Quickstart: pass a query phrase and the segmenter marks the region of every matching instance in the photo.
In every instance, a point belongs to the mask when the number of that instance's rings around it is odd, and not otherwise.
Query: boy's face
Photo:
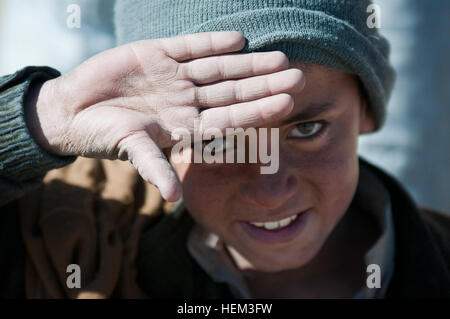
[[[276,174],[262,175],[259,168],[268,164],[173,164],[183,183],[184,201],[186,207],[197,222],[223,239],[240,266],[263,271],[278,271],[292,269],[305,265],[318,253],[330,233],[349,207],[355,192],[358,180],[358,165],[357,146],[358,134],[373,131],[373,122],[364,110],[356,79],[351,75],[316,65],[291,64],[304,71],[307,84],[302,92],[294,96],[295,106],[291,114],[282,121],[271,123],[267,128],[279,128],[279,169]],[[250,224],[277,221],[297,215],[290,224],[275,231]],[[264,224],[269,228],[279,224]]]

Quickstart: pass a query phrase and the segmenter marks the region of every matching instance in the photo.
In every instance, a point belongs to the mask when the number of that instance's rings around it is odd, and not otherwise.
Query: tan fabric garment
[[[26,293],[28,298],[107,298],[111,297],[132,298],[146,297],[136,283],[136,271],[134,264],[137,253],[140,234],[158,215],[163,213],[163,201],[157,189],[142,180],[130,162],[80,158],[74,163],[64,168],[52,171],[47,174],[41,187],[29,193],[19,201],[23,236],[27,251],[26,274]],[[68,275],[67,266],[71,264],[78,264],[81,269],[81,289],[68,289],[66,283]]]

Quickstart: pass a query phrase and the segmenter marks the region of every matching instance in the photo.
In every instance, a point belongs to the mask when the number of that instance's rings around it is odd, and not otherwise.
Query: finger
[[[187,78],[196,84],[206,84],[226,80],[244,78],[276,72],[289,68],[289,61],[286,55],[278,50],[273,52],[259,52],[244,54],[238,54],[215,56],[195,60],[181,64],[180,67]]]
[[[263,126],[268,123],[276,121],[281,119],[288,115],[292,110],[294,106],[294,99],[289,95],[284,93],[282,94],[276,95],[260,99],[255,101],[237,104],[226,107],[211,108],[204,111],[200,114],[200,134],[202,134],[205,130],[215,128],[219,129],[223,133],[225,133],[226,128],[239,128],[258,127]]]
[[[272,74],[253,77],[240,80],[227,81],[201,87],[197,88],[197,101],[201,107],[211,107],[224,106],[251,101],[273,95],[284,93],[295,93],[299,92],[304,88],[305,82],[305,78],[302,72],[298,69],[290,69]]]
[[[156,186],[159,190],[163,198],[170,202],[175,202],[181,197],[182,191],[180,182],[174,170],[161,150],[153,141],[146,132],[140,132],[126,138],[119,143],[119,147],[124,149],[128,156],[128,158],[144,180]]]
[[[169,57],[179,62],[208,56],[234,52],[243,49],[245,42],[245,38],[241,33],[234,31],[224,31],[220,32],[208,32],[184,35],[172,38],[159,39],[164,50]]]

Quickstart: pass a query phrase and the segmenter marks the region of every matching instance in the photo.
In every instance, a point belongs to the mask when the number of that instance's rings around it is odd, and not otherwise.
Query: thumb
[[[180,199],[182,192],[181,184],[173,168],[162,151],[149,136],[145,131],[140,131],[123,139],[118,145],[120,150],[119,154],[119,158],[123,158],[123,152],[127,154],[128,158],[144,180],[152,184],[158,188],[163,198],[170,202],[174,202]]]

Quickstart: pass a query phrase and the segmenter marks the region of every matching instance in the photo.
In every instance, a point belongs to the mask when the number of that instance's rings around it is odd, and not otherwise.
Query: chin
[[[291,270],[303,267],[307,264],[312,260],[314,256],[309,256],[313,254],[308,254],[308,256],[292,256],[292,258],[282,258],[286,256],[274,256],[268,260],[267,257],[252,263],[255,270],[263,272],[278,272]]]

